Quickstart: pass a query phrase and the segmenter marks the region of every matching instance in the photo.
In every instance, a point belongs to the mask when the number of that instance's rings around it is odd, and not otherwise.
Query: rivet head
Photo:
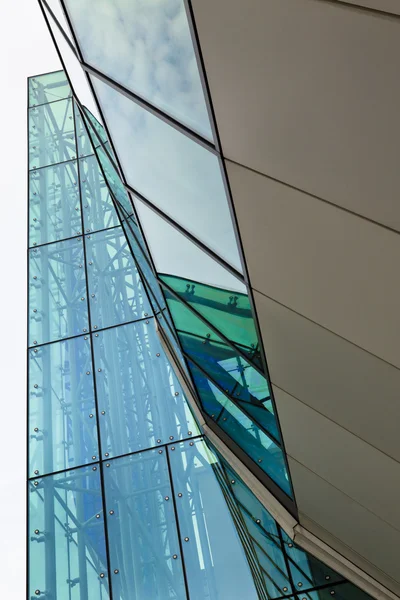
[[[111,515],[115,514],[114,513],[114,510],[110,510],[109,513]]]
[[[159,357],[160,357],[160,353],[156,353],[156,356]]]
[[[36,313],[37,313],[37,309],[33,309],[33,312]]]
[[[159,450],[158,453],[161,454],[163,453],[163,450]]]
[[[93,418],[93,414],[89,414],[89,418]]]
[[[87,340],[88,338],[88,336],[84,336],[84,340]]]
[[[86,375],[90,375],[90,371],[86,371]]]
[[[38,388],[38,384],[34,384],[34,388]]]
[[[169,496],[165,496],[165,500],[168,501],[169,500]]]
[[[83,332],[87,332],[87,328],[85,328],[84,327]]]
[[[331,595],[335,595],[335,591],[333,589],[330,593]]]
[[[37,536],[40,532],[39,529],[35,529],[34,532]]]
[[[182,497],[182,493],[178,493],[178,497]]]
[[[96,460],[96,456],[94,454],[92,457],[92,460]]]
[[[231,484],[235,484],[235,480],[233,478],[231,481]]]
[[[256,519],[256,523],[259,524],[261,523],[261,520],[260,519]]]
[[[286,592],[288,591],[288,588],[287,587],[283,587],[283,591]]]
[[[325,580],[330,580],[330,576],[328,575],[326,575],[325,578]]]
[[[100,578],[104,578],[105,577],[104,573],[100,573],[99,577],[100,575]]]
[[[94,298],[95,296],[95,294],[91,294],[91,297]]]
[[[293,546],[292,542],[291,544],[290,542],[288,545],[289,548],[292,548]]]
[[[171,448],[171,451],[174,451],[175,449],[175,448],[173,445]]]
[[[38,432],[39,430],[36,426],[34,429],[34,432]]]
[[[258,459],[258,463],[262,463],[262,459]]]
[[[99,333],[98,335],[96,332],[95,337],[99,337]]]
[[[174,439],[174,436],[169,436],[169,439],[172,440]]]
[[[157,439],[157,443],[161,443],[161,439]]]
[[[179,396],[179,392],[175,392],[174,396],[175,394],[175,396]]]
[[[189,540],[189,537],[185,537],[184,540],[186,542],[190,541]]]
[[[100,368],[98,368],[98,372],[101,372],[103,370]]]
[[[83,297],[81,297],[81,301],[84,301],[85,298]]]
[[[34,349],[34,353],[37,353],[39,351],[36,349]]]
[[[92,469],[93,471],[97,471],[97,467],[93,467]]]
[[[192,431],[188,431],[188,435],[192,435]]]
[[[118,568],[117,570],[116,568],[114,571],[114,574],[118,574],[119,572]]]
[[[34,481],[34,485],[35,487],[39,485],[39,482],[38,481]]]
[[[37,343],[36,339],[33,343],[35,346]]]
[[[106,463],[106,467],[109,468],[110,467],[110,463]]]
[[[109,455],[109,454],[107,451],[105,454],[105,457],[108,457]]]
[[[177,554],[175,554],[171,557],[174,559],[177,559]]]
[[[35,595],[40,595],[41,594],[40,590],[35,590]]]
[[[95,324],[94,329],[97,329],[99,327],[96,325]]]
[[[298,587],[302,587],[303,583],[302,585],[302,582],[298,582],[297,586],[298,584]]]
[[[189,445],[190,446],[194,446],[194,442],[190,442]]]
[[[34,474],[38,475],[39,474],[39,470],[36,469],[34,472]]]
[[[96,518],[99,519],[100,518],[100,514],[96,514]]]
[[[101,415],[105,415],[105,411],[103,409],[101,412]]]

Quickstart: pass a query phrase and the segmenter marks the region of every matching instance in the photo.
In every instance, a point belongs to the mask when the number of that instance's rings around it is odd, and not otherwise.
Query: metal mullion
[[[69,38],[69,36],[65,33],[63,28],[56,17],[49,5],[48,5],[46,0],[40,0],[48,11],[55,24],[58,28],[60,32],[63,36],[65,40],[76,57],[79,61],[79,58],[78,53],[76,49]]]
[[[64,98],[60,98],[46,102],[38,104],[34,104],[29,106],[28,109],[29,110],[41,107],[49,104],[53,104],[57,102],[64,101],[70,99],[72,96],[72,92],[71,90],[71,95],[67,96]],[[40,75],[36,75],[32,78],[40,77]]]
[[[77,160],[76,158],[74,159],[70,159],[63,161],[58,162],[49,164],[48,165],[44,165],[40,167],[32,168],[28,170],[28,173],[31,173],[39,171],[46,168],[53,167],[64,164],[71,163],[75,162]]]
[[[28,250],[36,249],[53,244],[77,239],[82,237],[82,233],[67,238],[63,238],[44,243],[29,247]],[[115,226],[114,226],[98,230],[94,230],[89,233],[84,235],[93,235],[106,231],[110,231],[116,228],[121,226],[119,225]]]

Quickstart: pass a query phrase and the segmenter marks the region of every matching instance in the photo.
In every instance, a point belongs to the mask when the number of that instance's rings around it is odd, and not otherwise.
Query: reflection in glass
[[[61,100],[33,108],[29,109],[29,169],[35,169],[41,167],[74,159],[76,158],[76,154],[72,100],[70,97],[68,100]]]
[[[29,100],[29,107],[47,103],[67,98],[71,95],[71,90],[64,71],[59,71],[55,72],[28,78]]]
[[[111,197],[95,155],[93,155],[79,160],[83,218],[84,218],[85,233],[96,231],[117,226],[119,222]]]
[[[93,380],[93,372],[89,338],[85,336],[34,348],[29,351],[29,438],[30,476],[38,473],[42,475],[82,465],[98,458],[97,435]]]
[[[62,241],[29,250],[29,345],[31,346],[79,334],[88,331],[88,318],[85,277],[83,246],[81,238],[77,238],[70,240]]]
[[[105,600],[109,598],[103,510],[101,496],[99,470],[97,466],[77,469],[52,476],[37,479],[29,481],[29,598],[50,598],[56,600]]]
[[[191,444],[187,441],[168,448],[174,487],[182,496],[176,499],[177,510],[181,534],[184,540],[183,549],[190,596],[191,600],[225,600],[229,598],[239,598],[249,600],[258,600],[258,596],[249,565],[249,550],[241,543],[239,527],[235,525],[235,515],[230,512],[225,496],[224,484],[219,483],[217,459],[201,440],[196,440]]]
[[[86,253],[87,257],[89,298],[90,302],[92,329],[98,329],[139,319],[151,314],[151,306],[144,290],[127,243],[122,227],[118,227],[86,236]]]
[[[212,139],[210,124],[183,0],[163,0],[163,2],[144,2],[140,0],[132,0],[128,3],[123,0],[99,0],[94,4],[88,0],[67,0],[66,2],[85,61],[92,65],[138,95],[207,138]]]
[[[208,150],[101,81],[92,76],[93,83],[114,141],[127,180],[129,184],[237,269],[241,272],[241,265],[227,199],[218,158]]]
[[[75,236],[82,233],[78,178],[76,161],[72,161],[53,166],[46,167],[29,173],[29,243],[30,247]]]
[[[111,564],[113,597],[123,600],[186,600],[183,571],[171,489],[165,452],[150,450],[145,452],[112,460],[104,470],[104,475],[109,543]]]
[[[157,337],[154,319],[109,329],[98,334],[94,339],[94,348],[97,389],[103,452],[107,452],[109,456],[115,456],[152,447],[173,439],[183,439],[197,434],[197,427],[188,407],[182,389]]]

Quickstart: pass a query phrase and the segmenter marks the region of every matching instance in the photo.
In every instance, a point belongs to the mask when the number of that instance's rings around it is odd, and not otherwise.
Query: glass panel
[[[95,129],[99,135],[103,143],[107,143],[108,139],[107,138],[106,132],[104,128],[100,123],[98,119],[92,114],[88,108],[84,108],[84,111],[87,118],[85,122],[89,121],[88,126],[92,137],[92,141],[96,148],[99,144],[97,140],[99,139],[94,133],[94,138],[91,129]]]
[[[180,301],[173,298],[169,292],[165,291],[168,306],[171,312],[180,341],[183,349],[193,360],[225,393],[233,398],[237,404],[276,440],[278,441],[280,437],[274,413],[268,384],[266,379],[256,370],[219,336],[215,333],[195,315]]]
[[[165,0],[161,2],[143,2],[143,0],[132,0],[128,3],[123,0],[99,0],[95,5],[89,0],[67,0],[66,4],[69,10],[78,40],[86,61],[162,110],[212,140],[212,134],[200,78],[183,0]]]
[[[76,158],[76,154],[72,100],[66,99],[29,109],[29,169],[35,169],[41,167],[74,159]]]
[[[332,595],[338,600],[372,600],[372,597],[354,585],[348,582],[342,584],[315,591],[309,592],[305,594],[302,593],[298,598],[309,600],[332,600]]]
[[[94,154],[94,150],[88,133],[82,117],[78,108],[74,101],[74,109],[75,119],[76,133],[78,145],[78,151],[79,157],[82,157]]]
[[[251,419],[213,384],[193,363],[189,361],[190,370],[204,409],[232,440],[245,451],[247,455],[275,481],[288,496],[292,496],[291,487],[289,482],[283,453],[280,447],[260,429],[258,425]]]
[[[64,65],[74,91],[82,105],[87,106],[90,111],[95,114],[97,118],[100,118],[94,98],[86,75],[78,59],[72,50],[52,18],[45,6],[44,9],[48,17],[51,29],[61,54]]]
[[[54,15],[57,20],[70,41],[73,45],[75,47],[74,41],[73,41],[70,29],[62,7],[60,0],[46,0],[47,5],[49,6]],[[48,13],[47,8],[45,13]]]
[[[96,151],[98,159],[102,167],[109,186],[117,202],[120,203],[129,216],[133,213],[131,202],[119,176],[103,148],[98,147]]]
[[[83,246],[81,238],[54,243],[30,250],[29,255],[29,342],[30,346],[72,336],[88,331],[88,321]]]
[[[113,597],[123,600],[186,600],[183,574],[172,497],[165,451],[150,450],[145,452],[113,460],[106,464],[104,471],[108,531],[112,576]]]
[[[39,479],[29,482],[29,598],[50,598],[60,600],[104,600],[109,599],[103,514],[99,473],[98,467],[86,467]]]
[[[214,154],[150,113],[106,84],[92,76],[93,83],[110,130],[116,150],[120,159],[127,179],[131,186],[142,194],[236,268],[241,271],[241,264],[218,158]]]
[[[88,266],[88,282],[90,299],[92,328],[98,329],[142,318],[151,314],[151,306],[143,288],[143,284],[139,277],[122,228],[118,227],[113,229],[100,232],[87,236],[86,247]]]
[[[42,475],[92,462],[98,458],[97,433],[90,342],[87,336],[50,344],[29,350],[29,447],[31,476],[38,474]]]
[[[71,96],[71,90],[64,71],[57,71],[57,72],[40,75],[35,77],[29,78],[28,82],[29,92],[29,105],[30,107],[51,102]]]
[[[100,421],[102,440],[102,451],[107,452],[109,456],[116,456],[156,446],[161,443],[167,443],[172,439],[184,439],[199,432],[188,407],[180,384],[163,350],[155,329],[154,318],[100,332],[94,339],[94,345],[97,391],[99,410],[105,413],[100,415]]]
[[[80,174],[83,216],[86,233],[93,231],[101,230],[119,225],[119,220],[114,208],[111,197],[100,168],[98,164],[96,156],[93,155],[79,160],[80,168]]]
[[[76,161],[73,161],[29,172],[29,245],[34,246],[75,236],[82,233],[78,179]]]
[[[184,442],[168,448],[174,488],[182,496],[175,495],[181,534],[183,538],[183,550],[191,600],[225,600],[229,598],[259,599],[249,567],[248,549],[241,543],[238,529],[235,525],[236,514],[231,505],[225,500],[223,487],[220,481],[216,458],[201,440],[190,442]]]

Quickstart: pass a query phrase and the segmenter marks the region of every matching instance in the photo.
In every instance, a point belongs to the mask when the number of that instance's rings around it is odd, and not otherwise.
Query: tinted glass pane
[[[79,160],[80,170],[82,205],[85,229],[86,233],[112,227],[119,225],[119,220],[115,211],[109,191],[98,164],[96,156],[93,155]]]
[[[58,72],[33,77],[28,79],[29,95],[29,107],[51,102],[69,97],[71,94],[71,90],[66,77],[64,71],[56,71]]]
[[[41,475],[81,465],[98,459],[97,434],[90,341],[86,336],[42,346],[29,351],[29,437],[30,471],[32,477],[37,470]]]
[[[214,385],[194,364],[189,361],[189,365],[195,385],[205,410],[214,420],[248,455],[261,468],[275,481],[288,496],[292,495],[283,453],[280,447],[269,437],[263,432],[257,424]]]
[[[132,0],[128,3],[123,0],[99,0],[95,5],[89,0],[67,0],[67,4],[84,57],[91,64],[123,85],[204,136],[211,139],[212,135],[183,0],[166,0],[162,2],[146,2],[142,0]]]
[[[108,142],[106,132],[104,128],[100,123],[98,119],[91,112],[87,107],[84,107],[84,112],[87,118],[88,125],[92,138],[92,142],[96,147],[99,145],[98,138],[95,134],[93,138],[92,128],[95,129],[99,135],[103,143]]]
[[[29,245],[34,246],[75,236],[82,233],[82,229],[77,168],[76,161],[73,161],[32,171],[29,175]]]
[[[112,164],[105,151],[101,147],[97,147],[97,156],[102,167],[109,186],[116,200],[124,209],[129,216],[133,212],[131,203],[127,193],[116,170]]]
[[[94,153],[94,151],[89,134],[88,133],[82,117],[76,103],[74,103],[74,110],[76,127],[76,131],[78,146],[78,153],[79,157],[82,157],[90,155]]]
[[[106,413],[100,415],[100,421],[102,440],[102,450],[111,456],[115,456],[156,446],[161,443],[168,443],[171,439],[183,439],[197,434],[197,427],[188,407],[181,387],[163,350],[155,329],[154,318],[100,332],[94,339],[94,344],[97,390],[99,410]]]
[[[206,149],[110,87],[96,79],[92,78],[94,85],[127,179],[132,186],[240,271],[241,266],[231,218],[218,158]]]
[[[29,109],[29,169],[33,169],[53,164],[70,160],[76,158],[75,138],[72,105],[72,99],[67,99]]]
[[[219,480],[218,468],[215,464],[217,460],[200,439],[191,443],[184,442],[168,449],[171,466],[174,488],[181,496],[176,495],[176,502],[181,533],[183,537],[183,550],[191,600],[225,600],[229,598],[243,598],[255,600],[259,598],[251,574],[245,549],[240,540],[234,520],[235,514],[231,507],[226,501]]]
[[[141,281],[139,277],[122,228],[120,227],[89,235],[86,239],[86,249],[88,264],[88,281],[90,298],[92,328],[98,329],[142,318],[149,315],[152,311]]]
[[[29,342],[30,346],[79,334],[88,330],[88,317],[86,293],[83,247],[81,237],[32,249],[29,253]]]
[[[182,559],[180,553],[165,451],[150,451],[110,461],[104,470],[108,531],[111,562],[113,597],[127,600],[186,600],[182,567]]]
[[[364,592],[360,589],[348,582],[340,585],[330,586],[324,589],[312,592],[308,592],[305,596],[309,600],[332,600],[332,594],[338,600],[371,600],[371,596]]]
[[[108,580],[106,566],[106,560],[104,526],[99,474],[98,468],[86,467],[29,482],[29,537],[30,541],[29,554],[30,565],[29,578],[29,598],[45,597],[61,600],[108,600]]]

